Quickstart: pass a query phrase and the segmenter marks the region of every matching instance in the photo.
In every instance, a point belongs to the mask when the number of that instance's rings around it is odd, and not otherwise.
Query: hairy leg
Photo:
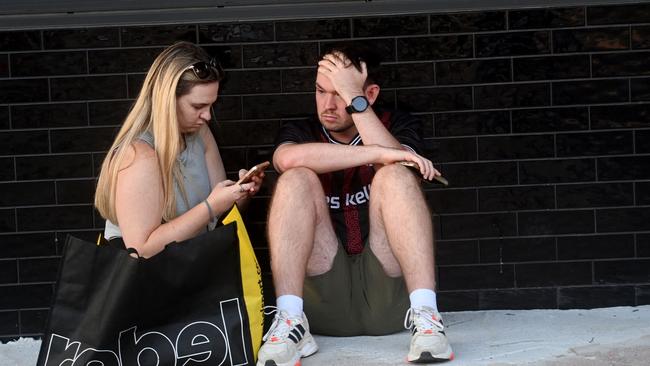
[[[306,168],[294,168],[283,173],[278,180],[269,210],[268,221],[268,235],[274,284],[277,296],[289,294],[302,297],[304,279],[306,275],[312,276],[324,273],[330,269],[338,247],[338,242],[332,226],[326,201],[320,181],[314,172]]]
[[[435,284],[433,244],[433,231],[430,213],[418,179],[406,168],[398,165],[388,165],[379,169],[374,178],[371,189],[370,210],[370,248],[381,263],[387,274],[392,277],[403,275],[409,291],[421,288],[434,289]]]

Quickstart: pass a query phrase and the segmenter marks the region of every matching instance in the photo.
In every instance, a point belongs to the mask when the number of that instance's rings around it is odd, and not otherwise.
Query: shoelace
[[[289,316],[285,311],[280,311],[274,306],[266,306],[263,308],[265,316],[266,315],[276,314],[272,324],[267,332],[263,337],[263,342],[270,338],[277,337],[280,339],[283,339],[287,337],[292,327],[289,321]]]
[[[412,329],[413,325],[419,331],[421,332],[425,330],[432,330],[443,331],[444,327],[440,319],[436,319],[433,312],[426,309],[417,309],[409,308],[406,314],[404,321],[404,325],[405,329]]]

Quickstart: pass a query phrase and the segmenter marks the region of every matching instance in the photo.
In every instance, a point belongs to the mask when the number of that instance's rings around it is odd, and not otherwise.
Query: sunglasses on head
[[[222,70],[221,66],[215,58],[212,58],[209,62],[201,61],[195,63],[187,67],[186,70],[192,70],[195,76],[199,79],[204,80],[210,78],[211,76],[216,80],[220,79],[222,74]]]

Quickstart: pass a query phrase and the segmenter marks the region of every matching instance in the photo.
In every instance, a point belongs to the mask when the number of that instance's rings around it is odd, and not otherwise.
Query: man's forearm
[[[325,143],[306,143],[302,144],[289,144],[281,145],[276,151],[273,157],[274,166],[279,172],[283,172],[289,169],[299,167],[306,167],[320,174],[373,163],[378,163],[381,156],[381,148],[374,146],[356,146],[340,145]]]
[[[364,144],[365,145],[376,145],[394,148],[402,148],[402,146],[396,138],[388,131],[372,109],[368,108],[367,110],[361,113],[356,113],[352,115],[355,125]]]

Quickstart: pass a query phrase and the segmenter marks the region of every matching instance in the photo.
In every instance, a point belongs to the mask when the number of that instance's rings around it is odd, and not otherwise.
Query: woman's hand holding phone
[[[261,163],[254,166],[248,171],[241,169],[239,172],[240,179],[234,184],[242,188],[242,192],[247,192],[248,197],[258,193],[264,177],[264,171],[270,164],[267,160]]]

